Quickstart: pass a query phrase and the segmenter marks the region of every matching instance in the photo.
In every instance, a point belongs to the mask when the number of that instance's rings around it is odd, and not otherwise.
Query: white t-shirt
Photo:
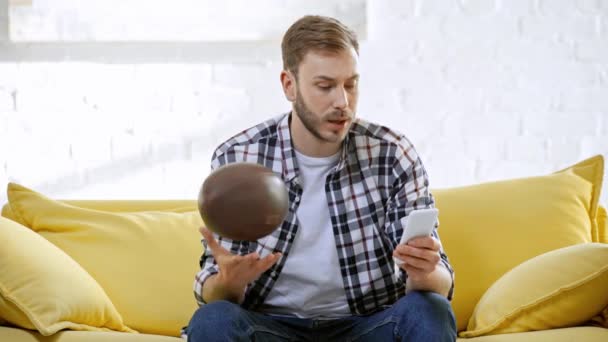
[[[339,158],[339,154],[323,158],[315,158],[306,156],[296,151],[300,179],[303,189],[302,198],[296,214],[299,222],[299,227],[288,257],[279,277],[260,310],[269,314],[293,316],[304,318],[335,318],[351,316],[344,288],[343,279],[340,269],[335,239],[331,222],[325,190],[326,177],[336,165]]]

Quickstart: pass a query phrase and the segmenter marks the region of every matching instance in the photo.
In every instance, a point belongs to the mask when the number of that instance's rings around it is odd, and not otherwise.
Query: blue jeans
[[[435,293],[412,291],[385,310],[366,316],[356,316],[331,320],[322,320],[272,316],[247,310],[234,303],[226,301],[217,301],[200,307],[193,316],[187,329],[188,342],[228,341],[409,341],[422,341],[427,342],[456,341],[456,323],[450,304],[445,297]]]

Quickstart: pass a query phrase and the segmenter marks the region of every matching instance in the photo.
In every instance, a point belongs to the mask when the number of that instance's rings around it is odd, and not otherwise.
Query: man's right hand
[[[243,299],[245,289],[247,285],[255,280],[278,261],[281,255],[280,253],[275,253],[268,255],[264,258],[260,258],[257,252],[252,253],[242,256],[231,253],[220,245],[214,237],[212,233],[203,226],[199,230],[203,236],[219,268],[219,273],[206,280],[203,290],[203,296],[206,302],[210,302],[223,299],[234,301],[240,303]]]

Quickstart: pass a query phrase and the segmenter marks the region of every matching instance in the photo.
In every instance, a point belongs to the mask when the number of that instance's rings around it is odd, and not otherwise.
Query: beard
[[[294,103],[294,107],[296,114],[306,129],[315,137],[321,141],[331,143],[339,142],[343,139],[348,129],[344,129],[343,134],[321,134],[321,127],[327,120],[339,120],[350,119],[350,116],[346,112],[339,110],[334,111],[326,115],[318,115],[311,111],[305,102],[299,90],[296,91],[296,99]]]

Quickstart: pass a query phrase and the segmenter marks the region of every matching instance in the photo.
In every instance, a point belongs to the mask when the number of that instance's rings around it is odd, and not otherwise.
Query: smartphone
[[[407,216],[403,234],[400,241],[400,244],[405,244],[410,240],[417,237],[426,236],[431,236],[438,218],[438,208],[429,208],[427,209],[420,209],[411,211],[409,215]],[[400,265],[404,262],[397,258],[394,258],[396,264]]]

